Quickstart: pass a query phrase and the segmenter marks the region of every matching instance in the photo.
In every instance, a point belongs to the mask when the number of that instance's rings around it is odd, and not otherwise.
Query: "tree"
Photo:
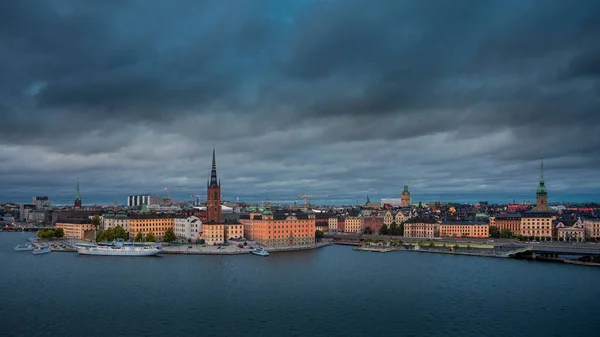
[[[399,226],[398,233],[399,236],[404,236],[404,230],[405,226],[403,221]]]
[[[398,235],[399,230],[398,227],[398,226],[395,221],[391,223],[389,230],[389,234],[392,235]]]
[[[127,241],[128,237],[127,233],[124,228],[120,226],[116,226],[114,229],[114,236],[115,238],[119,238]]]
[[[163,240],[165,242],[172,242],[177,240],[176,236],[173,229],[172,228],[168,228],[165,232]]]
[[[318,240],[322,239],[324,237],[324,233],[320,230],[316,230],[315,233],[315,238]]]
[[[92,217],[92,223],[97,229],[100,228],[101,222],[101,218],[100,220],[99,214],[98,216],[97,214]]]
[[[490,236],[490,237],[495,238],[499,238],[500,236],[500,232],[498,228],[499,227],[494,226],[490,226],[489,230]]]
[[[454,250],[457,250],[461,247],[457,244],[456,244],[453,246]]]
[[[419,209],[423,208],[422,203],[423,202],[419,201],[418,206]]]
[[[38,231],[37,235],[39,238],[48,239],[53,237],[54,235],[54,230],[50,230],[51,229],[47,230],[42,230]]]
[[[96,231],[96,236],[95,238],[96,242],[100,242],[105,241],[104,234],[104,230],[100,229]]]
[[[389,230],[387,225],[383,224],[380,229],[379,233],[382,235],[388,235]]]
[[[143,234],[140,232],[138,232],[135,237],[134,240],[136,242],[142,242],[144,237],[143,238]]]
[[[156,242],[156,238],[153,232],[150,232],[146,234],[146,238],[145,238],[147,242]]]
[[[366,227],[363,232],[364,234],[368,235],[373,234],[373,232],[371,228],[370,227]]]
[[[111,228],[104,230],[104,241],[110,242],[114,240],[115,240],[115,230],[114,228]]]
[[[63,228],[59,228],[54,231],[54,236],[58,238],[60,238],[64,237],[64,230]]]
[[[436,245],[432,242],[430,242],[429,245],[429,247],[434,248],[435,246]]]
[[[500,233],[500,238],[507,238],[507,239],[512,237],[512,233],[508,228],[504,228]]]

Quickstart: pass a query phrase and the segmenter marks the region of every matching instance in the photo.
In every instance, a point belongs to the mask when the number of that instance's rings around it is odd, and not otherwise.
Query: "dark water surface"
[[[600,310],[600,268],[498,259],[401,252],[383,254],[352,251],[350,247],[334,246],[312,251],[273,254],[266,258],[251,255],[237,256],[187,256],[169,255],[151,258],[131,258],[79,256],[74,253],[56,253],[34,256],[29,252],[14,252],[13,247],[33,234],[29,233],[0,233],[0,336],[155,336],[406,336],[597,336]]]

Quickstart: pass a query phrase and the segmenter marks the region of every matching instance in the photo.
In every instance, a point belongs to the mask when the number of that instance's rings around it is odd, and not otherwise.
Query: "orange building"
[[[224,234],[225,240],[235,239],[239,239],[244,238],[244,229],[242,224],[225,224],[224,227],[225,232]]]
[[[225,224],[202,224],[202,233],[200,238],[205,240],[206,245],[215,245],[224,243],[225,239],[224,234],[225,236]]]
[[[499,214],[493,217],[490,217],[490,226],[496,226],[501,233],[503,229],[508,229],[514,235],[521,235],[521,228],[522,218],[521,214],[517,213],[508,213],[506,214]]]
[[[316,229],[315,216],[313,212],[283,213],[278,212],[274,214],[270,211],[265,211],[261,214],[253,213],[248,216],[240,217],[240,221],[244,226],[244,231],[247,239],[256,241],[258,244],[269,247],[300,246],[315,244],[315,233]]]
[[[362,217],[357,217],[347,216],[346,218],[345,216],[344,227],[344,232],[347,233],[361,233],[363,229],[364,223],[364,218]]]
[[[129,236],[133,239],[138,233],[142,233],[145,237],[148,233],[153,233],[157,239],[163,239],[166,230],[170,229],[174,230],[174,223],[175,219],[171,216],[143,215],[135,215],[130,217],[129,222]]]
[[[439,227],[439,237],[460,237],[481,238],[485,238],[489,237],[489,224],[481,222],[459,221],[454,221],[450,222],[443,222]]]
[[[92,223],[91,219],[63,219],[55,225],[56,229],[62,228],[64,232],[64,236],[68,238],[73,238],[81,240],[85,238],[93,239],[93,232],[95,231],[95,227]]]

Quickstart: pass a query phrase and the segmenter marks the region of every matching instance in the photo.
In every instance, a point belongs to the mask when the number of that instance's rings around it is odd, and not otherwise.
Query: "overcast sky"
[[[127,195],[144,192],[166,194],[163,188],[171,184],[175,199],[191,200],[190,193],[205,193],[213,145],[217,151],[217,165],[224,198],[231,200],[295,200],[300,193],[326,195],[331,203],[365,198],[397,197],[407,182],[415,200],[534,200],[539,177],[540,158],[544,156],[550,201],[600,199],[600,0],[403,1],[397,0],[191,1],[0,1],[0,201],[28,201],[34,195],[47,195],[59,202],[70,202],[79,176],[84,204],[118,201],[124,204]]]

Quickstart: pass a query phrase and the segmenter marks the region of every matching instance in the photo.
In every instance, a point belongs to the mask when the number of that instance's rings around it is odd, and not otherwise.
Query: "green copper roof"
[[[402,193],[403,194],[410,194],[410,192],[408,190],[408,185],[404,185],[404,189]]]
[[[77,179],[76,190],[75,200],[81,200],[80,195],[80,189],[79,182]]]
[[[273,213],[271,211],[267,210],[266,210],[262,212],[262,215],[273,215]]]
[[[545,185],[544,178],[544,174],[543,169],[544,171],[543,163],[543,159],[542,159],[540,171],[540,181],[539,185],[537,189],[536,195],[539,197],[547,197],[547,191]]]

